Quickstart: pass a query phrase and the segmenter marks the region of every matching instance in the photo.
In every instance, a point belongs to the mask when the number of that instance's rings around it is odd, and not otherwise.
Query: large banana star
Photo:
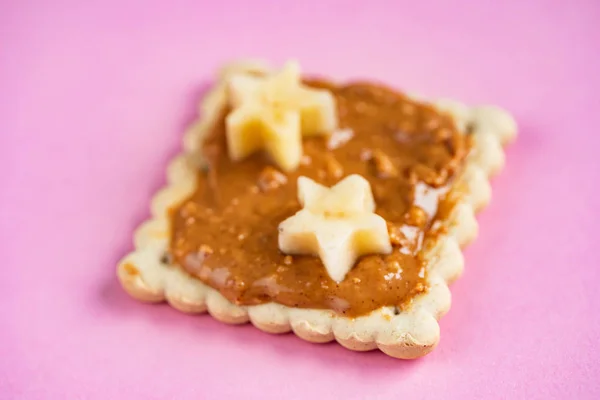
[[[259,150],[266,150],[278,166],[287,172],[293,170],[299,165],[302,154],[302,136],[319,135],[330,135],[337,127],[337,115],[334,97],[329,91],[309,88],[302,84],[299,66],[296,62],[288,62],[280,72],[264,77],[246,74],[233,76],[229,82],[229,93],[232,110],[226,118],[226,134],[229,157],[233,160],[240,160]]]
[[[279,224],[279,249],[285,254],[305,254],[316,255],[320,257],[330,277],[338,283],[342,281],[360,256],[374,253],[389,254],[392,249],[385,219],[374,213],[375,205],[369,182],[359,175],[350,175],[329,189],[305,177],[298,177],[298,197],[303,209]]]

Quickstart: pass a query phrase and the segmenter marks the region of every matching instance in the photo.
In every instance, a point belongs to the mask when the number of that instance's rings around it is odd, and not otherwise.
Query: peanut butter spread
[[[329,89],[335,96],[341,130],[328,137],[310,137],[303,140],[303,158],[300,166],[290,174],[279,171],[264,153],[257,153],[241,161],[233,162],[227,156],[224,120],[228,110],[223,110],[221,117],[206,139],[203,149],[209,167],[198,173],[196,191],[172,211],[170,253],[173,261],[206,284],[217,290],[231,302],[240,305],[254,305],[273,301],[291,307],[329,309],[349,317],[364,315],[383,306],[403,307],[417,294],[427,289],[423,255],[424,245],[434,239],[452,207],[450,185],[460,171],[469,148],[469,137],[458,132],[450,116],[442,114],[429,105],[417,102],[384,86],[368,83],[356,83],[338,86],[324,81],[308,80],[306,84],[312,87]],[[329,187],[349,174],[360,174],[370,182],[376,204],[376,213],[386,219],[393,247],[392,254],[362,256],[339,285],[329,277],[318,257],[284,255],[278,248],[278,224],[299,210],[296,184],[298,176],[306,176]]]

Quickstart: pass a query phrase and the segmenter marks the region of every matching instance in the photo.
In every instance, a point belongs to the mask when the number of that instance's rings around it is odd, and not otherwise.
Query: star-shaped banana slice
[[[331,278],[338,283],[342,281],[360,256],[368,254],[389,254],[392,250],[385,219],[374,213],[375,204],[369,182],[360,175],[350,175],[330,188],[321,185],[306,177],[298,177],[298,198],[303,209],[279,224],[279,250],[287,254],[303,254],[319,256]]]
[[[240,160],[259,150],[265,150],[283,171],[292,171],[299,165],[302,155],[302,136],[329,135],[337,128],[338,120],[334,97],[329,91],[310,88],[302,84],[299,65],[294,62],[288,62],[281,71],[269,76],[259,76],[247,74],[233,76],[229,82],[229,91],[231,110],[226,119],[226,134],[229,157],[233,160]]]

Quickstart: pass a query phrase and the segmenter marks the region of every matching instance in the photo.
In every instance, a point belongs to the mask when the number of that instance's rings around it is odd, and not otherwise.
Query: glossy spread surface
[[[227,155],[224,118],[229,110],[223,110],[221,117],[206,139],[203,150],[208,163],[207,171],[199,172],[196,191],[172,211],[170,253],[176,263],[238,305],[254,305],[272,301],[291,307],[330,309],[347,316],[360,316],[383,306],[403,307],[414,295],[426,290],[425,270],[422,255],[423,243],[435,236],[432,225],[446,217],[452,201],[447,194],[453,179],[460,170],[469,147],[469,137],[458,133],[451,118],[438,112],[431,106],[416,102],[386,87],[369,83],[357,83],[339,86],[322,81],[306,81],[312,86],[331,90],[336,100],[341,130],[331,136],[304,139],[302,163],[298,169],[289,173],[278,171],[264,154],[257,153],[239,162],[232,162]],[[301,175],[330,186],[349,174],[360,174],[370,182],[376,204],[376,213],[386,219],[394,248],[390,255],[362,256],[339,285],[329,278],[318,256],[286,256],[278,250],[278,224],[301,208],[297,200],[296,180]]]

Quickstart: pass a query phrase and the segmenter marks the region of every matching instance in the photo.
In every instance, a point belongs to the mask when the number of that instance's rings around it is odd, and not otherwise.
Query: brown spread
[[[444,222],[452,203],[448,189],[461,167],[469,147],[469,137],[458,132],[450,116],[438,112],[432,106],[414,101],[386,87],[369,83],[357,83],[339,86],[327,82],[314,80],[305,82],[310,86],[330,89],[336,99],[341,130],[330,137],[306,137],[303,142],[304,157],[298,169],[290,173],[282,173],[261,152],[234,163],[227,156],[224,119],[228,111],[224,109],[220,119],[206,139],[203,150],[208,163],[208,169],[199,173],[196,191],[172,211],[171,255],[182,268],[219,292],[230,301],[239,305],[254,305],[272,301],[291,307],[329,309],[346,316],[361,316],[383,306],[403,307],[417,294],[427,289],[422,257],[424,244],[435,238],[434,221]],[[341,177],[358,173],[370,182],[377,207],[375,211],[387,221],[393,249],[390,255],[371,255],[362,257],[339,285],[329,277],[318,257],[284,255],[278,249],[278,224],[299,210],[296,184],[298,176],[306,176],[328,186],[335,185]]]

